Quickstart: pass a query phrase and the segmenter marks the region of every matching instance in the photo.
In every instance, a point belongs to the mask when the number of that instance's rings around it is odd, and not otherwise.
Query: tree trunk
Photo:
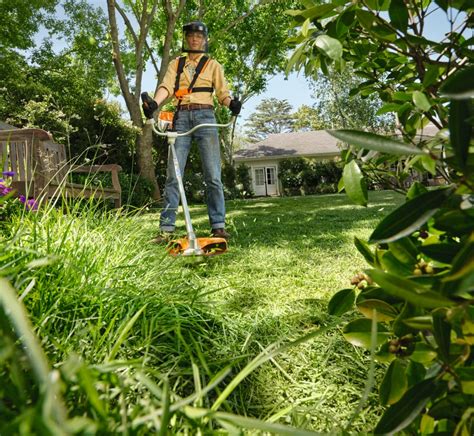
[[[138,38],[134,34],[133,29],[128,27],[134,37],[136,45],[136,62],[137,60],[135,93],[132,93],[130,90],[121,56],[118,29],[115,13],[116,5],[115,0],[107,0],[108,12],[113,51],[113,60],[122,93],[133,124],[142,129],[142,134],[137,138],[136,147],[137,160],[140,176],[149,181],[153,186],[154,190],[152,196],[153,200],[161,200],[160,190],[157,182],[152,154],[152,130],[150,125],[144,125],[140,108],[139,94],[141,87],[142,70],[143,70],[142,54],[150,22],[156,9],[156,1],[153,6],[153,13],[148,17],[145,7],[140,24],[140,37]]]
[[[151,182],[153,185],[153,193],[152,195],[153,199],[157,201],[161,199],[160,189],[156,179],[155,166],[152,154],[153,134],[152,129],[150,124],[145,124],[142,130],[142,134],[138,136],[136,145],[137,155],[137,161],[140,172],[140,176]]]

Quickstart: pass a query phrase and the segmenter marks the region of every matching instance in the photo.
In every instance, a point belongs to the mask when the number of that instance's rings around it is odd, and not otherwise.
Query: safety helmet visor
[[[197,21],[186,24],[183,27],[183,38],[182,51],[189,53],[208,53],[208,33],[206,25],[204,23]]]

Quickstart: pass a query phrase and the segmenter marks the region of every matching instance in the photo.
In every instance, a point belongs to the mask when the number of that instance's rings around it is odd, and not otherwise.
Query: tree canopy
[[[294,117],[292,113],[292,107],[287,100],[281,100],[274,98],[264,99],[256,108],[256,111],[249,118],[246,123],[246,132],[248,139],[252,142],[257,142],[265,139],[270,134],[277,134],[291,131],[294,123]]]

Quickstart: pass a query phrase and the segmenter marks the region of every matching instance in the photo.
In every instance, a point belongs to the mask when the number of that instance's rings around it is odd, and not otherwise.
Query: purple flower
[[[19,198],[20,202],[24,204],[27,202],[25,201],[27,201],[25,196],[24,195],[20,195]]]
[[[5,171],[2,173],[4,177],[13,177],[16,173],[13,171]]]
[[[0,188],[0,196],[5,196],[11,192],[12,190],[12,188],[1,185]]]
[[[25,204],[27,210],[34,211],[36,211],[38,208],[38,204],[36,200],[37,199],[32,198],[32,199],[27,200]]]

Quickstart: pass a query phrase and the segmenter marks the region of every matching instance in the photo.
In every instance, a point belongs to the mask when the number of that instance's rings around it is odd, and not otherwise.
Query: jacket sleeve
[[[213,84],[215,89],[215,93],[220,104],[222,104],[224,100],[228,97],[230,97],[230,93],[228,85],[224,75],[224,71],[222,66],[216,60],[216,68],[214,69]]]
[[[168,91],[170,98],[174,93],[174,89],[176,78],[178,59],[175,59],[169,63],[168,68],[165,75],[163,80],[159,86],[159,88],[164,88]]]

